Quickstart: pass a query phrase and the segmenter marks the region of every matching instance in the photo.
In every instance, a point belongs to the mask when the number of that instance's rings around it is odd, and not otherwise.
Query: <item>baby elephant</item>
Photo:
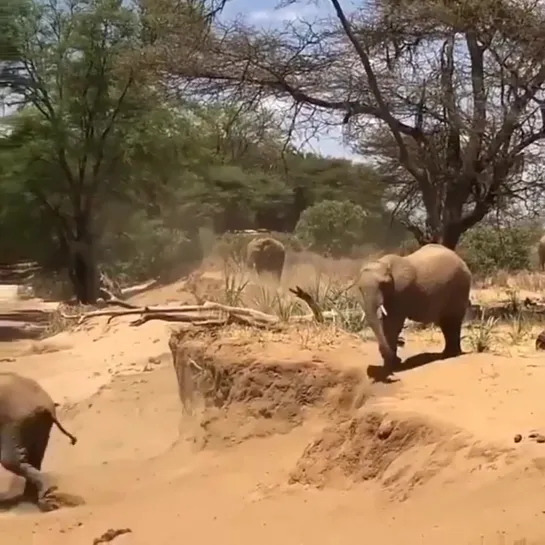
[[[36,381],[10,372],[0,372],[0,464],[7,470],[26,479],[24,494],[25,500],[37,503],[56,488],[40,470],[48,443],[52,425],[55,423],[62,433],[69,437],[73,446],[78,440],[63,428],[56,418],[56,404]]]

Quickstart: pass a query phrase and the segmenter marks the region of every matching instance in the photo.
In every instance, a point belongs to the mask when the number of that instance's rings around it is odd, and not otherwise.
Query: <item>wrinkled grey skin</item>
[[[363,304],[367,320],[377,339],[380,351],[386,367],[393,367],[400,362],[397,353],[398,338],[407,318],[417,322],[428,324],[434,323],[441,329],[445,339],[444,357],[449,357],[461,354],[460,340],[462,323],[468,306],[471,281],[471,274],[465,262],[453,251],[439,244],[428,244],[405,257],[389,254],[366,264],[362,267],[357,285],[363,298]]]
[[[258,274],[268,272],[280,280],[284,266],[286,253],[284,245],[275,239],[267,237],[254,239],[250,241],[247,247],[247,264],[249,268],[256,270]]]
[[[53,422],[75,445],[77,439],[62,427],[56,417],[56,404],[37,382],[29,378],[3,371],[0,375],[0,464],[7,470],[25,479],[24,499],[36,503],[56,489],[40,470],[48,443]]]
[[[539,241],[538,246],[538,255],[539,259],[540,267],[543,271],[545,268],[545,235],[543,235]]]

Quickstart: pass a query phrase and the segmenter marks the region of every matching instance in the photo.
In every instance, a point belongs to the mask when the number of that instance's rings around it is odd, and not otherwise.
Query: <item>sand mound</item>
[[[323,487],[346,488],[358,483],[373,481],[394,500],[402,501],[411,496],[414,490],[433,481],[440,483],[464,483],[470,474],[513,464],[517,459],[513,448],[481,441],[467,431],[417,413],[393,412],[381,409],[375,401],[381,393],[370,385],[362,368],[323,357],[313,361],[291,344],[291,352],[281,357],[272,348],[276,338],[271,337],[264,343],[255,338],[249,351],[245,351],[234,333],[226,336],[189,328],[173,334],[170,343],[179,389],[179,395],[187,415],[191,415],[200,423],[195,439],[201,446],[218,448],[238,444],[253,438],[289,433],[299,426],[312,422],[314,430],[313,437],[287,477],[289,483]]]
[[[17,368],[39,379],[64,406],[59,412],[62,423],[80,439],[74,447],[57,431],[53,432],[43,468],[59,485],[58,507],[73,507],[45,514],[14,510],[0,515],[0,530],[10,544],[63,545],[91,542],[111,529],[131,528],[131,534],[114,539],[122,543],[170,545],[183,535],[200,542],[257,543],[332,543],[361,534],[363,521],[366,538],[374,542],[435,543],[479,543],[504,531],[507,544],[523,536],[530,540],[543,534],[542,484],[545,473],[543,446],[525,441],[513,444],[513,433],[542,421],[540,384],[543,368],[534,360],[526,361],[469,356],[400,373],[398,384],[368,384],[366,367],[377,362],[376,345],[327,327],[292,327],[273,332],[233,326],[212,330],[184,329],[169,339],[176,366],[163,356],[170,331],[166,324],[151,322],[135,329],[120,318],[107,326],[99,319],[92,329],[68,333],[53,340],[66,342],[67,348],[56,352],[18,353],[3,368]]]
[[[504,464],[509,465],[515,461],[514,449],[479,442],[467,432],[415,415],[398,415],[393,418],[380,412],[371,411],[345,421],[336,423],[326,428],[321,435],[306,448],[290,477],[290,482],[315,485],[319,487],[330,486],[344,486],[363,481],[377,481],[383,490],[388,491],[393,499],[402,501],[408,498],[414,489],[433,480],[441,480],[445,482],[464,481],[470,473]],[[456,462],[455,470],[450,470]]]

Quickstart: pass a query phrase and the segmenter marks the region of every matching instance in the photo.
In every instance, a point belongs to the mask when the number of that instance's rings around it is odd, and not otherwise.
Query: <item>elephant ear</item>
[[[381,261],[380,266],[376,270],[377,279],[380,287],[387,290],[393,286],[393,276],[391,263],[388,261]]]
[[[394,277],[392,268],[392,264],[388,261],[383,261],[380,268],[377,271],[377,275],[378,285],[383,297],[384,303],[387,306],[391,302],[395,292]],[[384,305],[382,305],[381,311],[385,316],[387,313]]]

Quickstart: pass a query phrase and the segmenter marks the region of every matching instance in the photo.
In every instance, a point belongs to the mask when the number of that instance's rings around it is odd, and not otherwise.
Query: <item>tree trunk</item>
[[[69,274],[77,300],[82,304],[94,304],[100,294],[100,275],[94,249],[94,238],[91,233],[89,227],[83,219],[76,221],[77,228],[75,238],[71,232],[68,234],[69,254]]]
[[[464,225],[460,218],[460,214],[457,214],[458,219],[450,220],[443,218],[440,224],[435,226],[430,225],[429,220],[424,228],[415,225],[409,222],[403,224],[413,235],[420,246],[423,246],[430,243],[436,243],[441,244],[450,249],[455,250],[463,234],[469,227]]]
[[[446,226],[442,237],[441,244],[450,249],[455,250],[462,235],[463,234],[458,225],[453,225]]]

